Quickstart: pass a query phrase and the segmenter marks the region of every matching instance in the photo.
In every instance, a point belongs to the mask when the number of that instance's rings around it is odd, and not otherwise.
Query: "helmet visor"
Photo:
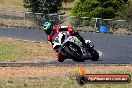
[[[48,30],[50,28],[51,24],[50,22],[45,22],[43,26],[44,30]]]

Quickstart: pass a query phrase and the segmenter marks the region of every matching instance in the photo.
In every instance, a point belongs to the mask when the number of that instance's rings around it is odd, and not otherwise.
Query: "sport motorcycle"
[[[86,60],[91,59],[93,61],[97,61],[99,58],[99,53],[93,48],[95,47],[90,45],[91,41],[89,40],[85,40],[86,45],[83,45],[81,41],[75,36],[71,36],[67,35],[68,34],[63,32],[59,32],[55,34],[52,39],[53,45],[53,49],[57,50],[55,51],[62,52],[60,53],[68,58],[74,59],[73,60],[78,62],[82,62]],[[65,60],[65,59],[66,58],[62,58],[57,61],[62,62]]]

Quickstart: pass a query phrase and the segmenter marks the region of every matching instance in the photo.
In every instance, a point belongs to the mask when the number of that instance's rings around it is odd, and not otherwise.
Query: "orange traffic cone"
[[[78,69],[80,75],[85,75],[86,73],[86,72],[82,66],[79,66]]]

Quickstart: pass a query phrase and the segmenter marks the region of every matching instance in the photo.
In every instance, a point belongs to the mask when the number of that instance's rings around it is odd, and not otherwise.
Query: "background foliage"
[[[94,17],[105,18],[109,19],[107,18],[115,18],[113,17],[117,16],[117,12],[121,10],[124,6],[126,6],[128,1],[126,0],[80,0],[76,2],[72,11],[72,15],[77,16]]]
[[[24,0],[24,7],[29,8],[32,12],[39,13],[54,13],[58,11],[59,9],[59,7],[63,6],[61,4],[63,0]]]

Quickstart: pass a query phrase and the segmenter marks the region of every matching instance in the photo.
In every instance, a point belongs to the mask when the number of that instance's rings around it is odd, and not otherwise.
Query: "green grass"
[[[55,53],[51,47],[50,45],[49,47],[49,43],[45,42],[42,43],[36,42],[26,41],[28,42],[21,40],[17,40],[4,38],[0,38],[0,62],[7,62],[7,61],[11,62],[14,61],[12,62],[21,61],[25,61],[40,60],[50,60],[48,59],[52,60],[56,58],[56,54]]]
[[[11,45],[7,44],[0,44],[0,61],[14,61],[21,58],[23,55],[26,55],[26,50],[25,50],[20,47],[18,47],[14,45],[10,44]]]

